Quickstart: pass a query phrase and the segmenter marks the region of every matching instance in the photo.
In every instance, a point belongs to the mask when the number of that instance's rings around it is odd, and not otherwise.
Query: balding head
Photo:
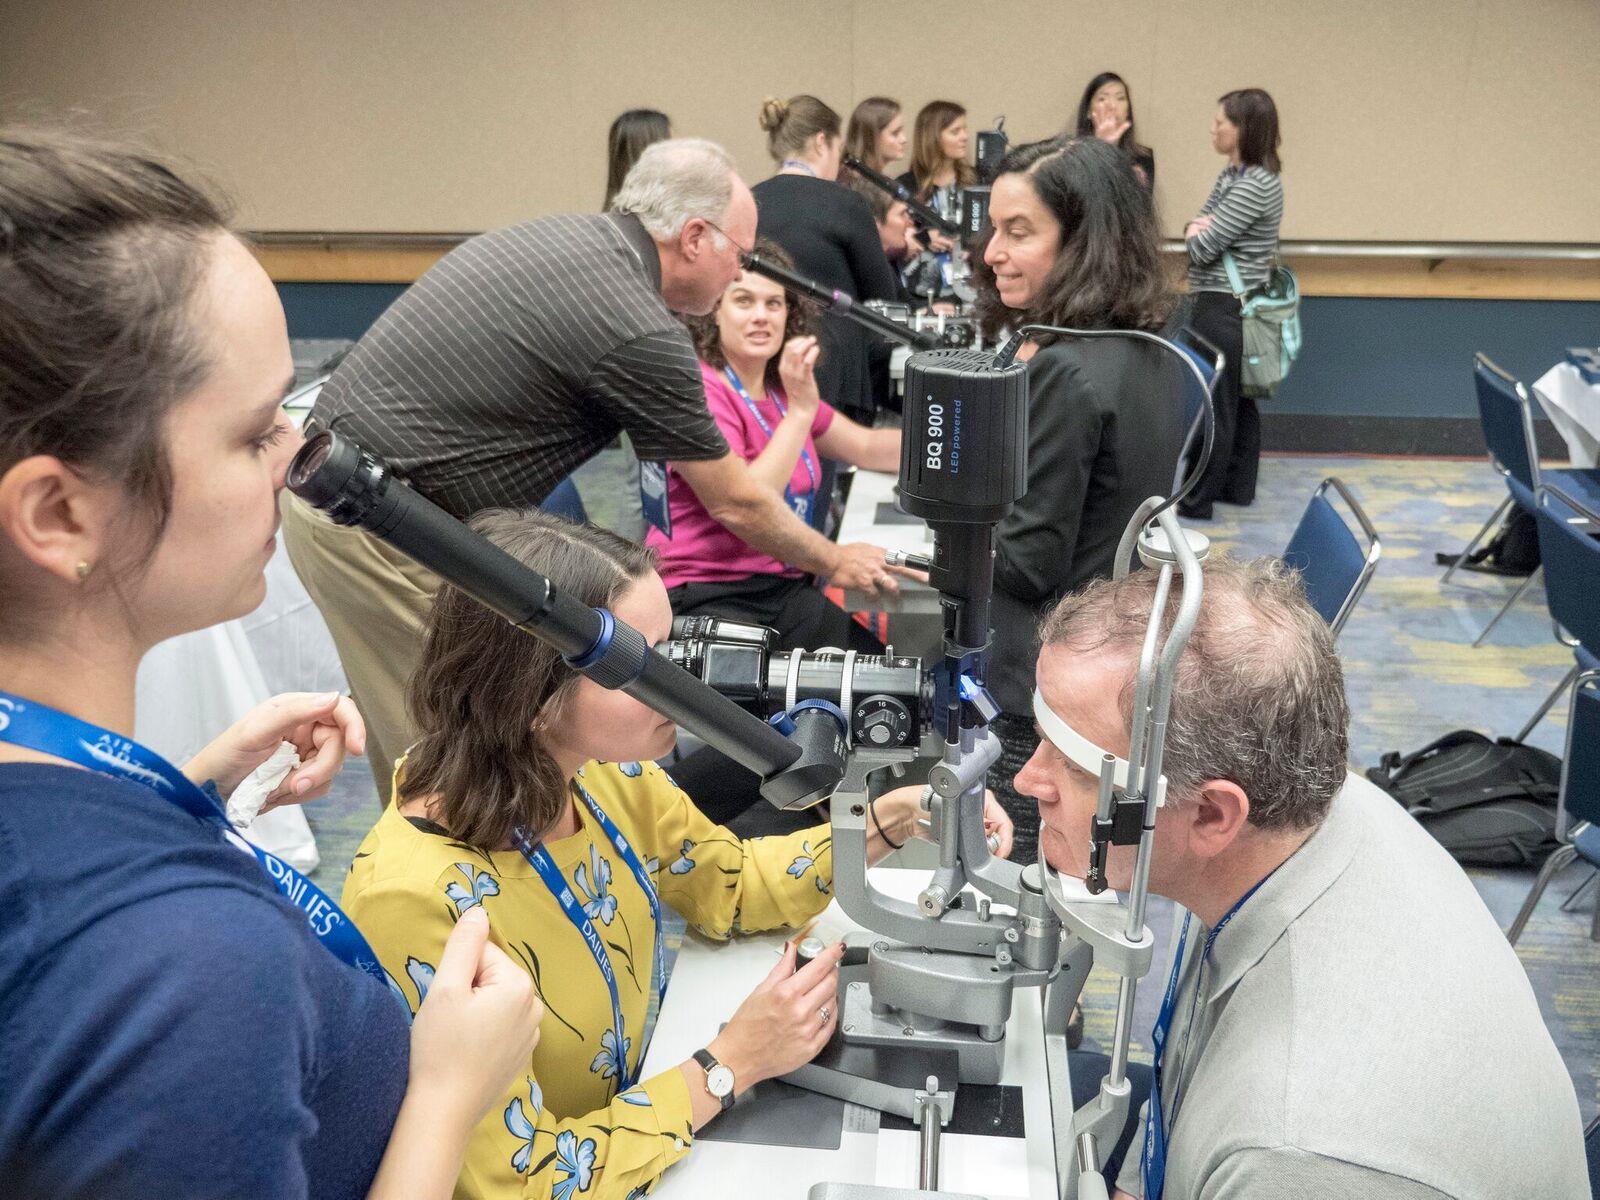
[[[1162,767],[1174,799],[1181,801],[1210,779],[1233,781],[1249,797],[1249,823],[1263,830],[1308,830],[1320,824],[1346,776],[1349,716],[1341,670],[1327,626],[1305,599],[1298,575],[1272,559],[1241,562],[1224,556],[1204,564],[1204,598],[1196,626],[1178,665]],[[1080,672],[1115,695],[1122,747],[1131,717],[1136,665],[1154,601],[1157,571],[1141,569],[1118,581],[1099,581],[1064,599],[1042,624],[1040,685],[1046,687],[1046,672]],[[1164,633],[1177,613],[1181,589],[1175,588],[1162,622]],[[1083,691],[1064,678],[1057,683],[1074,692]]]
[[[657,142],[646,149],[627,176],[612,203],[613,210],[635,215],[655,242],[660,256],[663,299],[677,312],[690,315],[708,314],[740,271],[739,253],[756,240],[757,208],[749,188],[738,176],[726,151],[708,140],[683,138]]]
[[[677,138],[660,141],[646,148],[627,175],[612,204],[613,210],[635,214],[654,239],[661,243],[675,239],[688,221],[695,218],[721,225],[734,195],[735,167],[727,152],[709,140],[694,138]]]

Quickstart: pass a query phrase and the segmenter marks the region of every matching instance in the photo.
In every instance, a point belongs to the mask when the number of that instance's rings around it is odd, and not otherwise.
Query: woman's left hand
[[[1111,144],[1117,144],[1131,127],[1131,122],[1123,119],[1110,107],[1099,107],[1091,115],[1095,138]]]
[[[983,818],[985,834],[996,837],[996,848],[993,853],[1000,858],[1008,858],[1012,848],[1014,831],[1012,819],[1003,808],[992,790],[985,789],[984,811]],[[924,817],[914,826],[915,836],[931,841],[933,837],[931,825]]]
[[[995,857],[1008,858],[1013,842],[1013,822],[991,790],[985,789],[983,821],[985,833],[996,837]],[[905,816],[909,817],[910,835],[926,840],[933,841],[933,832],[927,816],[921,807],[921,787],[906,787],[888,792],[878,798],[876,804],[881,806],[892,799],[905,808]]]
[[[1009,858],[1013,846],[1014,828],[1012,819],[1002,806],[992,790],[985,789],[984,826],[986,835],[996,836],[997,844],[993,854],[1000,858]]]
[[[325,795],[348,754],[363,754],[366,735],[363,721],[352,700],[336,692],[323,694],[289,693],[278,695],[255,707],[184,765],[184,773],[198,784],[211,779],[226,799],[250,773],[265,762],[284,741],[294,745],[301,761],[266,799],[262,812],[285,803],[302,803]]]
[[[1193,219],[1185,229],[1185,240],[1199,233],[1207,231],[1211,228],[1214,219],[1212,214],[1204,214]]]
[[[789,338],[781,352],[779,369],[790,411],[804,417],[808,427],[817,410],[820,399],[814,372],[820,353],[820,343],[815,335]]]

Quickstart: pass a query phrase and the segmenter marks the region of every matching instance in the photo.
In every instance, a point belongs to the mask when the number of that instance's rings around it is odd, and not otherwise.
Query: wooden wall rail
[[[1600,301],[1600,253],[1585,247],[1566,257],[1541,257],[1473,245],[1468,251],[1430,247],[1415,256],[1365,245],[1342,251],[1335,245],[1320,243],[1298,254],[1293,244],[1286,246],[1286,259],[1298,274],[1303,294],[1311,296],[1401,298],[1438,298]],[[410,283],[467,235],[293,235],[276,233],[257,237],[254,250],[271,277],[277,282]],[[1181,252],[1170,250],[1175,271],[1181,270]]]

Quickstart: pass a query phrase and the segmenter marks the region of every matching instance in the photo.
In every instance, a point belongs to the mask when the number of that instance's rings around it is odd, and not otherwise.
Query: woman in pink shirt
[[[734,451],[747,461],[755,478],[779,493],[808,523],[826,497],[818,495],[824,457],[864,469],[895,472],[899,467],[900,430],[869,429],[839,413],[819,396],[813,372],[819,351],[816,337],[807,336],[806,314],[797,297],[767,279],[745,271],[731,284],[711,314],[687,321],[700,357],[708,408]],[[760,552],[715,520],[685,481],[670,472],[668,490],[671,537],[652,527],[646,542],[656,551],[675,615],[710,615],[770,626],[778,631],[780,648],[832,646],[881,653],[881,644],[824,595],[804,573]],[[782,249],[765,240],[757,246],[761,256],[791,266]]]

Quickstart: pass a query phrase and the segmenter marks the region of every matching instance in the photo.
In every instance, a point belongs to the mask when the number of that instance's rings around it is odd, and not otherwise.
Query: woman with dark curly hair
[[[1181,364],[1155,345],[1132,339],[1077,339],[1040,331],[1031,335],[1018,356],[1029,364],[1028,492],[997,528],[993,606],[994,643],[988,683],[1003,712],[993,724],[1003,748],[994,787],[1016,822],[1019,862],[1036,857],[1037,805],[1015,793],[1011,781],[1036,746],[1031,708],[1038,617],[1068,592],[1111,573],[1117,545],[1128,520],[1144,498],[1169,492],[1181,448],[1184,379]],[[1001,162],[991,196],[991,235],[983,251],[978,304],[990,335],[1031,325],[1159,331],[1174,307],[1160,260],[1153,208],[1125,152],[1097,138],[1040,142],[1015,149]]]
[[[746,459],[755,478],[781,494],[801,518],[809,521],[821,474],[819,455],[867,470],[898,470],[901,437],[898,429],[869,429],[840,413],[820,397],[814,372],[819,350],[798,296],[762,277],[746,271],[728,288],[711,314],[687,321],[700,358],[708,407],[735,453]],[[803,573],[753,548],[716,520],[684,481],[669,471],[670,536],[652,527],[646,543],[655,549],[674,613],[716,615],[776,628],[782,648],[834,646],[875,653],[883,646],[819,591]],[[761,240],[756,246],[762,257],[792,268],[792,261],[777,244]]]

